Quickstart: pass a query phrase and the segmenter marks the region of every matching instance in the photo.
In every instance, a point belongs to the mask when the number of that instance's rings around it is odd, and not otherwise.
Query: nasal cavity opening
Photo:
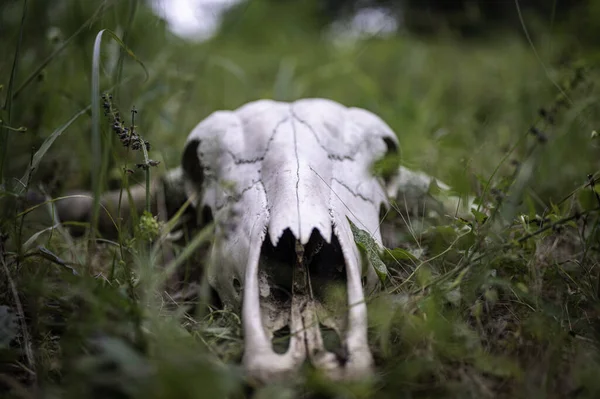
[[[347,281],[346,264],[340,242],[334,233],[331,238],[330,243],[327,243],[317,230],[314,230],[304,250],[304,263],[308,266],[312,296],[316,303],[316,309],[320,332],[323,344],[325,350],[337,355],[343,352],[342,339],[337,332],[345,330],[348,309],[347,292]],[[329,326],[336,325],[339,331]]]
[[[312,293],[315,299],[325,304],[336,298],[331,298],[332,295],[339,296],[340,290],[345,291],[346,287],[346,266],[341,246],[335,233],[328,244],[315,228],[312,233],[308,243],[305,245],[304,262],[308,266]],[[344,291],[344,306],[346,303],[346,297]]]
[[[348,356],[340,338],[337,331],[319,322],[319,326],[325,350],[335,354],[339,362],[342,364],[346,363]]]
[[[274,352],[281,354],[288,352],[291,337],[289,324],[291,315],[291,306],[293,275],[293,267],[295,263],[295,238],[290,231],[286,230],[276,246],[273,246],[270,239],[266,238],[262,245],[259,266],[259,287],[261,311],[264,327],[272,333],[271,345]]]
[[[273,333],[272,346],[274,352],[280,354],[286,353],[289,347],[291,334],[290,330],[289,325],[285,325],[285,326],[277,330]]]
[[[279,240],[277,246],[273,246],[270,239],[266,238],[262,244],[259,268],[259,275],[264,276],[263,280],[268,284],[268,288],[270,299],[279,302],[284,303],[291,300],[293,273],[293,268],[296,259],[295,250],[295,238],[288,228]]]
[[[348,311],[346,265],[341,245],[337,236],[333,234],[329,244],[315,228],[309,240],[303,247],[303,257],[299,263],[297,249],[297,239],[287,228],[275,247],[267,237],[262,245],[259,267],[259,287],[263,325],[272,332],[272,348],[277,353],[284,353],[289,349],[292,295],[305,296],[303,300],[314,300],[322,338],[326,350],[335,353],[341,352],[343,342],[335,329],[326,326],[332,322],[343,331],[345,326]],[[309,290],[298,292],[297,288],[305,285],[293,278],[300,279],[307,275],[309,282]],[[308,273],[297,273],[294,277],[294,268],[303,266]]]

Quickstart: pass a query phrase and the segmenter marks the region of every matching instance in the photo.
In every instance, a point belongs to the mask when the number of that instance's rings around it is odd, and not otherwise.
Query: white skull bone
[[[346,107],[326,99],[305,99],[290,103],[262,100],[250,103],[234,111],[217,111],[201,122],[189,135],[183,160],[186,190],[198,209],[209,209],[216,224],[217,231],[207,277],[224,303],[242,309],[245,348],[243,363],[250,378],[265,381],[286,377],[294,373],[306,359],[333,378],[350,378],[368,375],[373,365],[367,341],[367,312],[364,296],[378,285],[375,271],[363,266],[347,218],[359,227],[371,233],[376,242],[382,243],[378,227],[380,207],[387,205],[387,194],[382,181],[371,173],[371,165],[388,151],[396,151],[398,146],[396,135],[378,116],[366,110]],[[335,260],[341,262],[346,281],[347,314],[336,321],[321,321],[321,305],[314,295],[310,273],[320,274],[319,268],[332,268]],[[339,333],[344,356],[326,351],[318,322],[332,327]],[[274,352],[272,341],[275,332],[287,325],[291,334],[289,347],[285,353]],[[275,299],[274,291],[282,280],[272,277],[285,269],[293,277],[283,277],[292,292],[289,299]],[[315,270],[305,252],[324,248],[327,252]],[[288,262],[276,262],[282,253]]]

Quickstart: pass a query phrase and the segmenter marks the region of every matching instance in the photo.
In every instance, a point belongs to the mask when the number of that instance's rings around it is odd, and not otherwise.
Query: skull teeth
[[[347,313],[343,323],[337,317],[323,317],[325,307],[313,294],[308,266],[305,262],[304,247],[297,240],[295,245],[296,261],[293,270],[291,297],[286,306],[270,297],[263,295],[271,291],[266,278],[260,278],[259,264],[260,250],[252,251],[247,267],[242,311],[245,339],[244,366],[249,379],[260,382],[286,379],[296,374],[304,362],[308,361],[316,368],[332,379],[360,378],[371,374],[372,360],[366,337],[366,310],[360,278],[360,266],[350,264],[345,259],[347,276],[346,287],[348,304]],[[285,353],[275,353],[271,340],[277,331],[286,324],[289,328],[290,334],[289,345]],[[333,327],[333,331],[340,332],[340,349],[335,353],[326,349],[320,325]]]

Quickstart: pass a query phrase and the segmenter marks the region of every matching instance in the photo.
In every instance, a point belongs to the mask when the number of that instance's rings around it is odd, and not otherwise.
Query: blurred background
[[[350,106],[363,107],[381,116],[399,135],[404,165],[436,175],[462,190],[477,190],[479,180],[488,178],[497,167],[507,175],[528,154],[535,139],[527,130],[540,119],[540,109],[558,108],[552,124],[543,129],[548,137],[532,187],[544,201],[556,197],[597,169],[597,150],[589,141],[598,114],[592,67],[597,58],[600,4],[593,1],[551,1],[493,2],[470,0],[416,1],[322,0],[298,1],[250,0],[54,1],[30,0],[27,4],[17,68],[14,77],[10,118],[3,118],[12,128],[26,127],[26,132],[6,131],[10,156],[6,158],[4,173],[10,176],[21,176],[31,158],[32,148],[38,148],[47,136],[91,103],[92,48],[96,34],[105,27],[115,32],[148,69],[148,79],[139,64],[123,53],[117,42],[104,38],[101,53],[101,92],[110,90],[124,116],[133,105],[138,109],[136,123],[152,147],[151,157],[162,161],[161,168],[177,166],[185,138],[194,125],[215,110],[232,109],[257,98],[289,100],[305,97],[326,97]],[[69,188],[90,186],[90,112],[73,123],[56,141],[34,177],[56,193]],[[7,94],[24,4],[23,0],[0,3],[0,82]],[[118,186],[120,171],[115,166],[120,153],[113,151],[108,159],[106,187]],[[106,128],[103,140],[110,144],[113,139]],[[569,92],[575,74],[578,86]]]

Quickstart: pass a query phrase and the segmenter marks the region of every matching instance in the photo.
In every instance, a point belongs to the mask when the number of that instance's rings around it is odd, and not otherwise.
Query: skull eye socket
[[[204,179],[204,169],[200,161],[197,150],[200,144],[200,140],[193,140],[188,143],[185,147],[182,159],[182,168],[184,172],[185,176],[188,180],[194,182],[197,186],[201,185]]]
[[[388,137],[386,137],[382,139],[386,145],[386,155],[390,154],[394,154],[398,153],[398,147],[395,141]]]

